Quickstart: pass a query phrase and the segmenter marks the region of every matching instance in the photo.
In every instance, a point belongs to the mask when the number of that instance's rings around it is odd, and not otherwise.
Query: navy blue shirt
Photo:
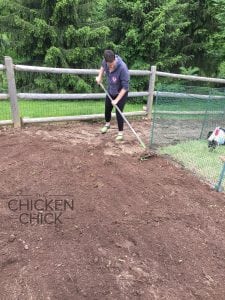
[[[127,66],[123,60],[122,59],[122,58],[117,55],[115,57],[116,61],[116,65],[114,71],[110,72],[106,62],[107,61],[103,60],[102,65],[106,74],[108,82],[108,91],[110,95],[114,96],[118,95],[122,88],[123,88],[128,91],[129,89],[129,83],[130,77],[129,72]]]

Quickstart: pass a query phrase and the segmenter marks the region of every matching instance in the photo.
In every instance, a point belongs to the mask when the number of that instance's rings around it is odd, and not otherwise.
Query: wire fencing
[[[157,92],[155,102],[154,100],[153,119],[150,135],[150,144],[158,147],[160,153],[169,155],[202,178],[214,186],[219,178],[222,163],[219,157],[225,153],[225,145],[218,146],[213,150],[208,147],[207,135],[217,127],[221,127],[225,128],[225,92],[224,88],[215,88],[196,86],[187,86],[183,85],[178,87],[170,86],[161,87]]]

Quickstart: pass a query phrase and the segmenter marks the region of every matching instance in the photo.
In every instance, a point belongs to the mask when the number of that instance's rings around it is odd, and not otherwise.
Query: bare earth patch
[[[123,299],[159,300],[223,299],[225,294],[225,203],[224,194],[219,194],[185,170],[162,157],[154,157],[146,161],[137,159],[143,151],[127,128],[126,139],[122,144],[115,143],[116,125],[105,136],[99,133],[100,123],[74,123],[69,125],[50,125],[25,128],[21,131],[10,129],[0,131],[0,179],[1,187],[0,210],[1,214],[0,237],[0,299],[18,300],[27,299],[43,300],[102,299],[118,300]],[[19,207],[17,203],[26,203],[39,200],[37,208],[50,199],[59,209],[62,200],[73,201],[73,209],[63,210],[60,219],[51,224],[46,224],[51,218],[46,217],[46,213],[59,214],[61,210],[53,209],[51,203],[47,211],[24,206]],[[149,125],[147,121],[139,122],[132,121],[133,126],[146,142],[149,135]],[[38,213],[47,218],[37,224],[34,218],[28,222],[31,213],[33,218]]]

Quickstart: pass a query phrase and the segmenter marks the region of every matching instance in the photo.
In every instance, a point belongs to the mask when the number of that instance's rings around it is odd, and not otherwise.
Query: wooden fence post
[[[12,117],[13,123],[15,128],[21,128],[21,122],[20,118],[18,102],[17,98],[17,94],[15,78],[13,62],[11,57],[5,56],[4,58],[6,70],[7,79],[8,87],[8,92],[10,100],[11,110]]]
[[[154,97],[155,80],[156,78],[156,66],[151,66],[151,72],[149,82],[149,93],[147,103],[147,116],[150,120],[152,116],[153,97]]]

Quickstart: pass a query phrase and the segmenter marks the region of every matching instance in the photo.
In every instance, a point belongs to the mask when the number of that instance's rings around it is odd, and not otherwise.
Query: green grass
[[[10,102],[9,101],[1,100],[0,103],[0,120],[10,120],[11,118]]]
[[[218,146],[215,150],[211,152],[208,150],[208,146],[207,141],[186,141],[188,142],[183,142],[176,145],[165,146],[160,149],[160,154],[167,154],[177,161],[181,163],[188,169],[195,173],[202,178],[206,179],[209,182],[214,185],[218,182],[219,176],[223,166],[222,162],[219,158],[220,155],[224,155],[225,151],[225,146]],[[225,189],[225,183],[223,180],[223,186]]]
[[[44,100],[36,100],[30,101],[20,100],[19,103],[20,115],[23,117],[28,117],[32,118],[39,117],[69,116],[85,115],[90,114],[102,114],[104,111],[104,100],[100,101],[93,101],[89,100],[79,101],[70,101],[66,100],[64,101],[48,100],[50,101]],[[11,118],[10,105],[9,101],[0,101],[0,120],[6,120]],[[125,107],[125,112],[138,111],[142,111],[143,104],[128,103]]]

